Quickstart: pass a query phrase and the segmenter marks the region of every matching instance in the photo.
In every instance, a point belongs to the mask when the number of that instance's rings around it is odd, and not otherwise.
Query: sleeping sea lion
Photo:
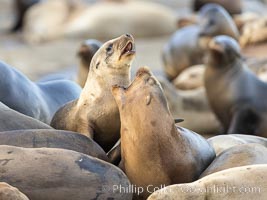
[[[130,33],[136,37],[144,38],[145,37],[152,37],[168,35],[174,32],[176,28],[175,12],[171,9],[165,6],[153,2],[135,1],[128,1],[120,3],[110,1],[106,2],[101,1],[91,5],[87,5],[76,0],[60,1],[52,1],[50,0],[30,8],[25,17],[25,27],[23,31],[23,36],[27,42],[34,43],[47,42],[61,37],[68,38],[94,38],[104,40],[114,38],[125,33]]]
[[[217,156],[208,167],[201,175],[200,177],[203,177],[216,172],[231,168],[249,165],[260,164],[267,164],[267,148],[259,144],[241,144],[227,149]]]
[[[126,34],[109,41],[102,45],[100,49],[96,53],[92,59],[89,72],[86,83],[79,98],[67,104],[58,110],[52,119],[51,126],[57,129],[69,130],[77,132],[92,138],[106,151],[110,150],[120,137],[120,120],[118,107],[111,93],[111,86],[115,84],[119,84],[124,86],[128,86],[130,82],[130,70],[131,64],[135,56],[135,48],[133,36]]]
[[[132,200],[132,192],[120,192],[119,187],[125,188],[130,187],[129,181],[125,174],[117,167],[111,164],[88,155],[70,150],[54,148],[24,148],[5,145],[0,145],[0,173],[1,181],[7,182],[17,188],[32,200],[74,200],[97,199],[115,199]]]
[[[223,152],[223,151],[235,146],[243,144],[247,144],[251,143],[260,144],[266,147],[267,147],[267,138],[265,138],[257,136],[250,135],[236,134],[229,134],[227,135],[220,135],[209,138],[208,141],[212,146],[214,149],[216,153],[216,155],[218,155]]]
[[[49,124],[54,114],[58,109],[60,107],[66,103],[75,99],[78,98],[81,91],[81,89],[76,83],[66,80],[61,80],[35,83],[30,80],[24,75],[19,71],[3,62],[0,61],[0,101],[12,109],[29,116]]]
[[[176,127],[174,119],[170,113],[166,99],[159,83],[147,68],[140,68],[137,72],[136,77],[129,87],[119,86],[114,86],[112,92],[119,108],[121,121],[121,152],[122,160],[120,165],[133,185],[144,189],[141,194],[135,194],[136,199],[146,199],[150,193],[147,187],[156,188],[162,185],[168,185],[176,183],[191,182],[197,179],[200,174],[211,162],[215,156],[214,151],[205,139],[199,135],[186,129],[180,127]]]
[[[265,101],[266,98],[267,84],[259,80],[256,75],[251,72],[243,61],[238,43],[233,39],[227,36],[217,36],[209,43],[209,47],[207,53],[205,77],[205,81],[204,82],[208,99],[211,107],[224,127],[225,132],[232,134],[252,134],[260,136],[267,137],[267,104]]]
[[[196,65],[184,70],[183,71],[178,77],[177,75],[177,78],[173,80],[173,83],[177,89],[184,90],[192,90],[200,88],[204,86],[204,76],[205,66],[203,65]]]
[[[8,145],[27,148],[40,148],[44,147],[49,148],[56,148],[72,150],[78,152],[98,158],[105,161],[109,161],[105,153],[102,148],[91,139],[75,132],[61,130],[49,129],[27,129],[29,130],[24,130],[6,131],[0,132],[0,145]]]
[[[258,165],[252,165],[232,168],[218,172],[202,178],[192,183],[180,184],[169,186],[155,192],[147,200],[185,200],[189,199],[198,200],[233,200],[256,199],[265,199],[267,195],[266,189],[267,185],[266,179],[267,179],[267,164],[262,164]]]
[[[26,115],[20,113],[16,111],[11,109],[2,103],[0,101],[0,132],[5,131],[19,130],[30,129],[50,129],[53,128],[44,123]]]

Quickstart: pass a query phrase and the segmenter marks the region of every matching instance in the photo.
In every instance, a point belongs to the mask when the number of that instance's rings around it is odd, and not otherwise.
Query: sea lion
[[[24,23],[24,17],[29,8],[35,4],[40,2],[42,0],[15,0],[14,3],[14,10],[16,14],[16,20],[10,31],[12,32],[16,32],[17,31],[22,30]]]
[[[232,168],[218,172],[202,178],[192,183],[183,184],[179,184],[166,187],[153,193],[147,200],[175,200],[179,199],[183,200],[187,199],[202,200],[222,200],[226,199],[231,200],[256,199],[265,199],[267,194],[266,190],[267,184],[266,180],[267,178],[267,167],[266,163],[261,165],[252,165]]]
[[[115,186],[126,188],[130,184],[125,174],[118,168],[109,163],[87,155],[70,150],[51,148],[24,148],[4,145],[0,145],[0,173],[1,181],[7,182],[17,188],[32,200],[82,200],[90,198],[91,199],[120,199],[131,200],[132,196],[131,192],[120,192]]]
[[[208,4],[202,8],[199,14],[199,23],[196,25],[188,26],[184,28],[177,30],[171,37],[163,49],[163,55],[164,70],[168,78],[172,80],[178,76],[182,71],[188,67],[199,64],[203,63],[204,50],[211,38],[217,35],[228,35],[238,40],[239,35],[238,31],[230,15],[221,6],[214,4]]]
[[[266,97],[265,91],[267,91],[267,84],[261,81],[249,70],[244,62],[243,62],[238,43],[233,39],[227,36],[217,36],[209,43],[209,47],[207,51],[205,78],[204,82],[208,99],[211,107],[222,124],[224,126],[225,132],[232,134],[252,134],[260,136],[267,137],[267,105],[264,100]]]
[[[77,55],[79,59],[79,63],[78,70],[74,70],[72,69],[67,71],[65,70],[61,72],[55,74],[51,74],[41,78],[38,82],[45,82],[53,80],[58,80],[63,79],[75,81],[83,88],[85,84],[89,70],[90,64],[93,56],[96,52],[102,45],[103,44],[99,41],[94,39],[88,39],[83,42],[80,46],[77,52]]]
[[[99,41],[94,39],[88,39],[82,43],[79,49],[77,54],[80,60],[76,82],[83,88],[86,82],[88,73],[89,73],[89,69],[91,61],[94,55],[102,45],[103,44]]]
[[[236,14],[240,14],[242,11],[242,0],[193,0],[192,3],[192,10],[194,11],[198,11],[205,5],[211,3],[215,3],[222,6],[223,7],[227,10],[229,14],[233,15]]]
[[[200,174],[211,162],[215,155],[213,150],[206,140],[199,135],[186,129],[180,127],[176,127],[174,120],[170,113],[165,96],[158,81],[147,68],[140,68],[137,72],[136,77],[129,87],[119,86],[113,86],[112,92],[119,108],[121,121],[121,154],[122,160],[120,165],[125,172],[131,183],[144,189],[141,194],[134,194],[137,199],[146,199],[150,193],[146,189],[149,185],[155,188],[161,185],[167,185],[184,182],[190,182],[197,179]]]
[[[11,109],[2,103],[0,101],[0,132],[5,131],[17,130],[30,129],[50,129],[53,128],[44,123],[33,118],[20,113],[16,111]]]
[[[124,86],[128,86],[130,82],[130,70],[131,64],[135,56],[135,45],[133,37],[128,34],[126,34],[109,41],[102,45],[100,49],[96,53],[92,59],[88,76],[85,86],[82,91],[79,99],[73,101],[65,105],[57,111],[52,120],[51,126],[57,129],[68,130],[75,131],[94,139],[106,152],[111,149],[118,140],[120,136],[120,120],[118,107],[111,93],[111,86],[115,84],[119,84]]]
[[[167,35],[173,33],[176,29],[176,17],[173,10],[165,6],[153,2],[131,1],[127,1],[122,3],[114,2],[99,2],[92,5],[80,4],[73,0],[68,2],[56,1],[50,1],[36,5],[35,7],[30,8],[25,17],[25,28],[23,31],[23,36],[27,42],[34,43],[45,42],[62,37],[67,38],[94,38],[104,40],[116,37],[125,33],[130,33],[137,37],[143,38],[146,37],[153,37]],[[49,15],[46,11],[49,10]]]
[[[3,62],[0,61],[0,101],[12,109],[29,116],[35,118],[48,124],[50,123],[52,117],[58,108],[66,103],[79,97],[81,89],[76,83],[66,80],[61,80],[35,83],[30,80],[24,75],[19,71]]]
[[[184,91],[176,89],[173,84],[166,79],[160,78],[159,80],[163,89],[165,95],[167,99],[170,110],[172,114],[175,118],[183,118],[185,121],[180,123],[181,126],[194,131],[206,137],[213,135],[212,136],[220,134],[222,128],[220,123],[211,109],[209,105],[204,87],[196,89],[188,90]],[[199,120],[194,120],[197,118]]]
[[[240,144],[242,145],[235,146],[228,149],[224,151],[216,157],[208,167],[201,175],[200,177],[203,177],[216,172],[231,168],[249,165],[260,164],[267,164],[267,148],[259,144]]]
[[[43,147],[50,148],[56,148],[72,150],[78,152],[98,158],[102,160],[109,161],[105,153],[102,148],[91,139],[75,132],[59,130],[49,129],[33,129],[31,130],[22,130],[10,131],[0,132],[0,145],[8,145],[21,147],[28,148],[39,148]]]
[[[245,24],[242,29],[241,35],[239,41],[241,47],[244,48],[247,46],[259,43],[265,42],[267,39],[267,17],[265,16],[259,16],[259,17]]]
[[[204,86],[204,76],[205,66],[203,65],[196,65],[184,70],[181,73],[177,78],[173,80],[173,83],[176,88],[182,90],[191,90],[200,88]]]
[[[204,87],[204,81],[205,65],[196,65],[182,71],[180,75],[175,79],[172,82],[177,89],[184,90],[192,90]],[[265,82],[267,82],[267,59],[247,58],[245,58],[244,61],[251,70],[256,74],[259,79]]]
[[[235,134],[231,134],[229,135],[220,135],[209,138],[208,141],[214,149],[216,153],[217,156],[222,152],[225,150],[238,145],[245,144],[254,143],[263,145],[263,146],[267,147],[267,140],[266,138],[250,135]]]
[[[3,200],[30,200],[27,197],[16,188],[11,186],[8,184],[4,182],[0,182],[0,199]]]

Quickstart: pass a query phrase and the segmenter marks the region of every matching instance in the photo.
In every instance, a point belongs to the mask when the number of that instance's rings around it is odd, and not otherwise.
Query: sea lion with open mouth
[[[80,96],[77,100],[70,102],[58,110],[52,119],[51,126],[57,129],[69,130],[77,132],[92,138],[106,151],[110,150],[120,137],[120,119],[118,107],[113,96],[112,97],[111,89],[112,85],[118,84],[127,87],[130,82],[130,70],[131,64],[135,56],[135,46],[133,36],[126,34],[107,42],[97,51],[92,60],[87,80]]]
[[[146,189],[150,184],[154,188],[163,185],[168,185],[176,183],[192,182],[197,179],[202,172],[211,162],[215,156],[213,149],[203,137],[189,130],[176,126],[175,121],[170,113],[165,96],[159,83],[147,68],[142,68],[138,70],[136,77],[129,87],[119,86],[114,86],[112,92],[119,107],[121,122],[121,149],[122,161],[120,165],[125,172],[132,184]],[[139,198],[144,199],[148,197],[149,192],[144,189],[144,193],[140,194]]]

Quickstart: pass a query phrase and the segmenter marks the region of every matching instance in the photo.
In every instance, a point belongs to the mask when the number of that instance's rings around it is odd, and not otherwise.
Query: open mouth
[[[125,46],[123,51],[121,55],[126,55],[126,56],[130,55],[135,54],[135,48],[133,42],[129,41],[131,42],[128,42],[126,46]]]

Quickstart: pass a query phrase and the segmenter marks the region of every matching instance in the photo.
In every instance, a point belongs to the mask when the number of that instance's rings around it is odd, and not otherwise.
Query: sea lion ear
[[[113,85],[111,91],[112,89],[112,93],[116,101],[122,99],[125,95],[125,88],[122,87],[118,85]]]

